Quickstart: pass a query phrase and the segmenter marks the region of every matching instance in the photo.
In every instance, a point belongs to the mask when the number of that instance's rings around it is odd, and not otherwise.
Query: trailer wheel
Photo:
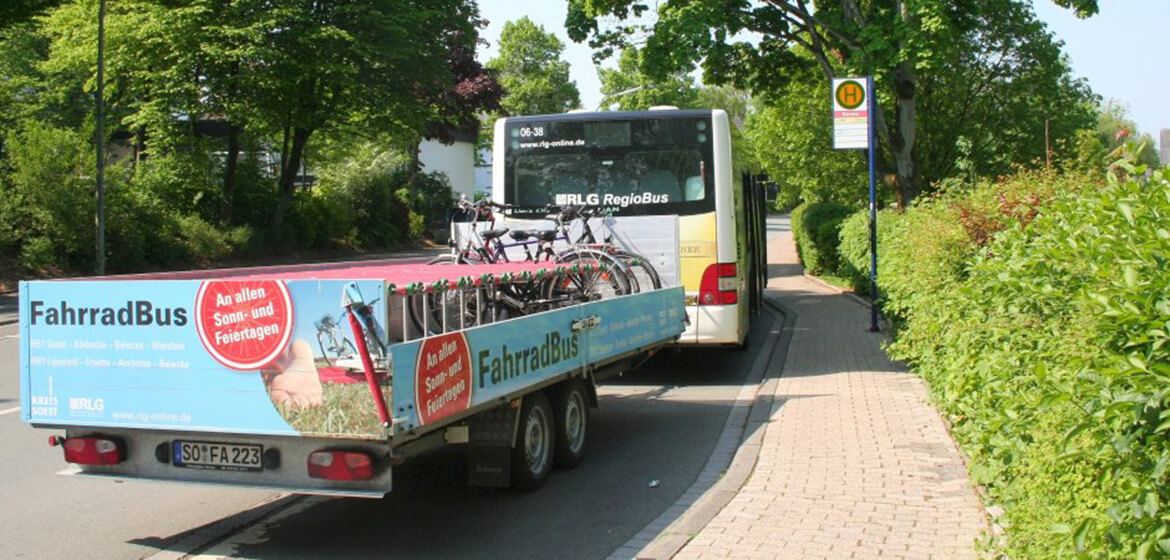
[[[532,490],[541,487],[552,467],[554,456],[554,425],[553,412],[547,396],[541,391],[524,396],[520,415],[517,438],[512,451],[512,461],[511,476],[513,489]]]
[[[585,455],[590,412],[588,392],[579,378],[565,382],[556,399],[554,411],[556,424],[555,462],[559,468],[573,468],[580,464]]]

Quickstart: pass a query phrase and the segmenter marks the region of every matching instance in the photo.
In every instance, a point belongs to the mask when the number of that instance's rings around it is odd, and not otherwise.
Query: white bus
[[[727,113],[721,110],[678,110],[672,108],[639,112],[589,112],[505,118],[496,122],[493,157],[493,201],[512,205],[515,215],[543,216],[546,205],[577,201],[598,205],[617,216],[650,215],[679,215],[680,280],[685,289],[689,326],[680,339],[680,344],[743,346],[766,279],[762,191],[733,170],[731,137]]]

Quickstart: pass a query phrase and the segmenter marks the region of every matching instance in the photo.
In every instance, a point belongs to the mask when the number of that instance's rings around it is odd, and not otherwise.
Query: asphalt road
[[[0,327],[0,442],[4,443],[0,457],[0,491],[5,507],[0,508],[0,550],[5,558],[107,558],[116,559],[139,558],[177,541],[186,531],[234,514],[264,499],[270,492],[134,483],[57,476],[53,474],[67,467],[59,449],[47,446],[47,437],[57,431],[32,429],[20,420],[17,324]]]
[[[601,408],[594,411],[587,459],[575,471],[555,471],[543,489],[530,493],[467,487],[464,450],[455,446],[411,461],[395,470],[395,492],[381,500],[303,497],[218,542],[204,553],[210,556],[274,558],[348,557],[509,558],[600,558],[611,553],[667,509],[694,482],[712,450],[756,353],[766,347],[762,328],[756,328],[750,351],[710,350],[663,354],[638,371],[610,382],[601,389]],[[275,497],[271,492],[136,482],[128,483],[53,475],[66,466],[57,451],[44,443],[52,431],[32,429],[20,421],[16,324],[0,326],[0,440],[6,445],[0,461],[0,491],[9,507],[0,510],[0,549],[11,558],[140,558],[157,553],[167,555],[218,531],[216,527],[239,520],[250,506]]]
[[[710,454],[757,351],[768,345],[753,339],[752,350],[741,352],[725,350],[687,351],[678,356],[664,355],[635,372],[602,387],[600,408],[594,411],[587,459],[573,471],[554,471],[543,489],[531,493],[467,487],[464,451],[456,446],[406,463],[395,472],[395,491],[382,500],[307,497],[205,551],[206,557],[285,558],[314,558],[336,556],[351,558],[605,558],[668,508],[694,482]]]

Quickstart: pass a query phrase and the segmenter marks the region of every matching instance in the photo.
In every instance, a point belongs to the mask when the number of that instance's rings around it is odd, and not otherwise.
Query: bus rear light
[[[708,266],[702,276],[698,301],[699,305],[732,305],[738,302],[738,290],[739,281],[736,263],[717,263]]]
[[[52,437],[49,444],[53,446],[59,445],[63,447],[65,460],[70,463],[86,465],[108,465],[117,464],[125,460],[125,449],[120,439],[93,437],[72,437],[68,438]]]
[[[362,452],[331,450],[320,450],[310,454],[308,458],[308,473],[310,477],[329,480],[345,481],[368,480],[374,477],[374,460],[367,454]]]

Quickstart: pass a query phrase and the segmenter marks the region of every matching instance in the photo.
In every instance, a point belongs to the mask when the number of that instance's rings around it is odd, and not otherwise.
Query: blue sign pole
[[[870,288],[871,296],[871,319],[870,332],[878,332],[877,279],[877,237],[876,212],[875,150],[877,145],[875,136],[876,98],[872,76],[867,76],[868,104],[868,149],[869,183],[870,235],[871,272],[870,276],[871,284]]]

